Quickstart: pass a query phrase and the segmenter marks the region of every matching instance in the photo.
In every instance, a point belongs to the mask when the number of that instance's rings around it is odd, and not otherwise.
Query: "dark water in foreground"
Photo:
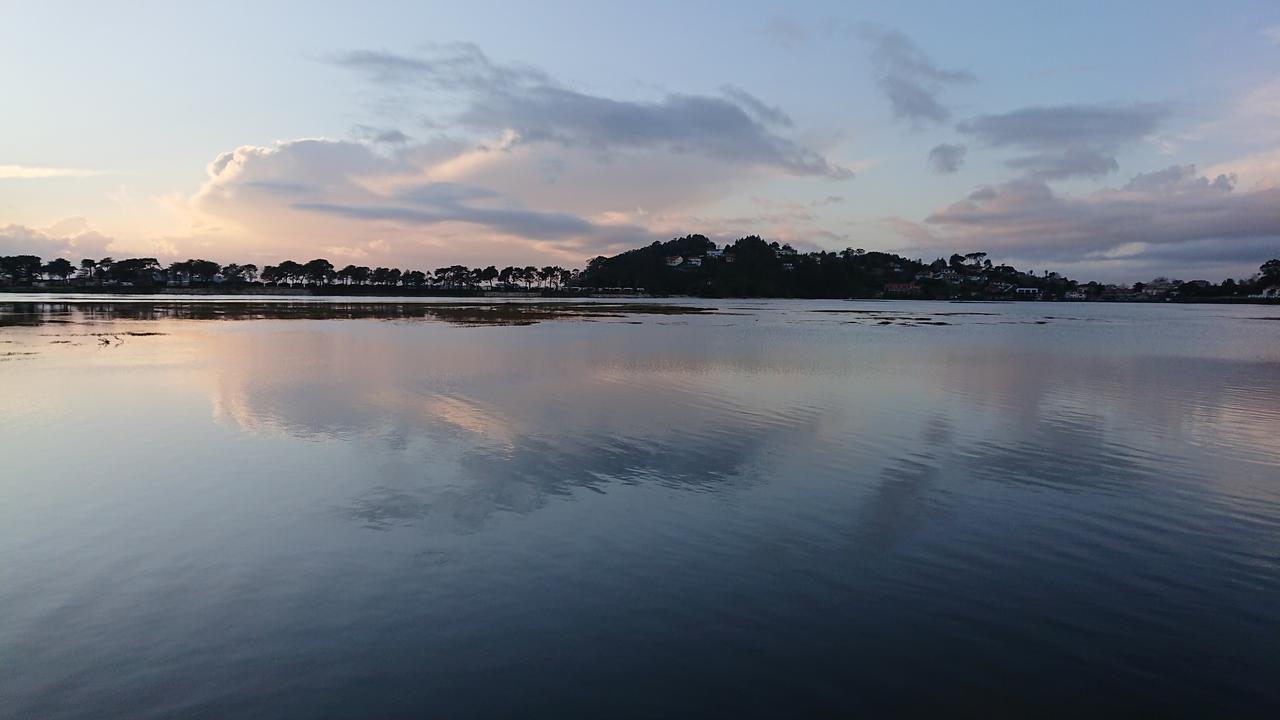
[[[1090,714],[1276,717],[1280,695],[1280,307],[713,301],[681,307],[259,304],[29,304],[0,301],[0,716],[19,718],[573,717]]]

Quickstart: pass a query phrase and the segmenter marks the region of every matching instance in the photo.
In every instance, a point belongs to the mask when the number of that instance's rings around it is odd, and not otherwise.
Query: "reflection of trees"
[[[0,303],[0,325],[40,325],[45,323],[126,320],[317,320],[342,319],[431,320],[466,325],[527,325],[547,320],[617,318],[632,314],[685,314],[710,312],[708,308],[660,304],[521,302],[485,303],[303,302],[274,301],[268,302],[157,302],[91,302],[81,303],[27,302]]]

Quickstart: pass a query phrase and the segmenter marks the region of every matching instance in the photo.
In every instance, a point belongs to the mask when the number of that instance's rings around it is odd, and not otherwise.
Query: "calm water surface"
[[[1277,716],[1280,701],[1280,307],[702,301],[467,308],[446,303],[52,302],[0,297],[0,716],[17,718],[796,717],[868,714]]]

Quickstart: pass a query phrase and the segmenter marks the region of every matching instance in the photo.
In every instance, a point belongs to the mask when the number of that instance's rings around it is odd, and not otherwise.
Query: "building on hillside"
[[[705,255],[707,258],[718,259],[724,256],[724,250],[720,249],[710,249],[705,252]]]
[[[666,265],[670,267],[675,267],[680,265],[684,260],[682,256],[676,255],[671,256],[666,256],[665,261]]]
[[[689,257],[684,260],[684,265],[688,267],[701,267],[703,259],[702,257],[695,256],[693,257]]]
[[[919,294],[921,290],[920,286],[916,283],[912,282],[907,283],[893,282],[884,284],[884,292],[886,295],[907,296]]]
[[[1041,290],[1039,288],[1029,287],[1019,287],[1014,291],[1018,296],[1029,297],[1037,297],[1041,294]]]

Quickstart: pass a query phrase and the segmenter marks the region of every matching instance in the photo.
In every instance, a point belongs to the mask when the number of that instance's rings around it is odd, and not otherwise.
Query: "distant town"
[[[993,262],[985,252],[958,253],[928,262],[887,253],[857,249],[800,253],[790,246],[749,235],[721,248],[703,235],[691,235],[606,257],[595,257],[582,269],[524,266],[469,268],[458,264],[428,271],[351,265],[339,268],[328,260],[284,261],[276,265],[222,264],[200,258],[163,265],[155,258],[83,259],[76,263],[62,257],[46,261],[35,255],[0,256],[0,288],[6,291],[290,293],[324,294],[465,295],[517,294],[556,295],[845,298],[1166,302],[1280,302],[1280,259],[1266,260],[1252,277],[1221,280],[1156,278],[1128,286],[1076,281],[1052,271],[1033,273]]]

